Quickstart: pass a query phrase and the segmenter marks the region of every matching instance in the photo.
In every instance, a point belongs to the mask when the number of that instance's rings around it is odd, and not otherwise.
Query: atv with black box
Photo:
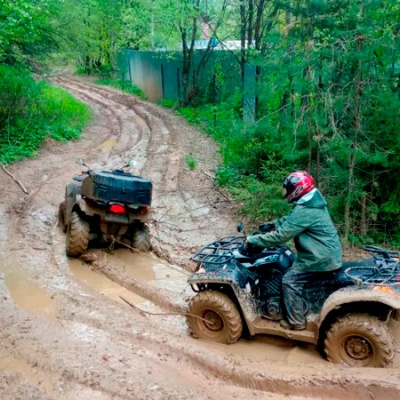
[[[66,252],[68,256],[76,257],[86,252],[90,241],[99,240],[107,243],[115,241],[129,245],[143,252],[147,251],[151,248],[149,228],[147,224],[151,219],[152,182],[148,179],[136,176],[121,169],[111,171],[103,170],[91,170],[82,159],[77,159],[78,163],[87,167],[82,175],[72,177],[75,182],[66,185],[65,200],[60,204],[59,215],[59,223],[66,234]]]

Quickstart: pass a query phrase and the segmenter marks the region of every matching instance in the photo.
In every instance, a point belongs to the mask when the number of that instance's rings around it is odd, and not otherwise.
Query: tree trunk
[[[240,26],[241,48],[240,64],[241,68],[242,81],[244,84],[244,67],[246,60],[246,10],[245,6],[246,2],[245,0],[241,0],[240,5],[240,22],[241,26]]]
[[[362,196],[361,201],[361,217],[360,232],[361,236],[367,236],[368,230],[366,219],[366,210],[367,196],[365,192]]]
[[[248,14],[247,33],[247,49],[248,49],[252,46],[253,36],[253,26],[254,6],[254,0],[248,0]]]
[[[349,175],[347,193],[347,197],[345,207],[344,222],[345,220],[344,233],[344,241],[347,246],[348,240],[351,229],[351,220],[350,216],[351,204],[351,200],[352,194],[354,190],[354,175],[355,159],[355,155],[352,148],[349,157]]]

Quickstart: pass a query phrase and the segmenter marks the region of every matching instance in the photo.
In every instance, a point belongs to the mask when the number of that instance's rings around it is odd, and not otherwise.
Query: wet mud
[[[347,368],[332,364],[323,359],[314,346],[267,336],[241,340],[230,346],[194,339],[189,335],[184,314],[187,302],[193,294],[186,280],[192,266],[189,258],[197,248],[220,237],[235,234],[237,208],[211,179],[219,163],[218,146],[171,112],[118,91],[66,76],[56,76],[52,81],[91,106],[95,118],[80,140],[64,144],[48,141],[37,158],[12,165],[8,169],[27,188],[28,194],[7,174],[0,170],[0,181],[3,191],[0,200],[0,296],[2,303],[0,318],[0,399],[201,399],[400,399],[400,364],[398,355],[389,369]],[[153,180],[153,220],[150,225],[154,251],[146,254],[136,253],[126,248],[91,248],[85,260],[67,258],[65,254],[65,235],[57,225],[58,206],[63,199],[65,186],[82,168],[73,161],[80,156],[92,167],[117,168],[132,160],[136,162],[131,172]],[[188,168],[185,161],[188,153],[196,159],[197,165],[194,171]]]

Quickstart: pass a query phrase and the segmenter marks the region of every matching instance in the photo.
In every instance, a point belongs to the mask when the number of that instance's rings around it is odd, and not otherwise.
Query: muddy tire
[[[144,224],[139,224],[141,225],[136,226],[133,232],[132,239],[132,246],[136,249],[141,252],[147,252],[151,249],[150,232],[148,226]]]
[[[68,226],[70,222],[71,218],[71,214],[74,206],[75,205],[77,196],[80,192],[81,187],[73,183],[71,183],[66,186],[65,193],[65,203],[64,222],[65,228],[64,232],[67,232]]]
[[[392,363],[394,356],[394,339],[387,325],[381,321],[376,317],[365,314],[349,314],[340,318],[333,324],[328,332],[324,342],[325,348],[325,352],[329,361],[354,367],[387,367]]]
[[[239,311],[231,299],[226,295],[222,293],[214,291],[205,291],[199,293],[192,298],[188,306],[188,312],[187,323],[194,337],[211,340],[222,343],[231,344],[237,341],[241,336],[243,329],[243,323]]]
[[[90,227],[88,222],[81,218],[78,212],[74,211],[71,214],[71,219],[70,223],[68,227],[66,239],[66,254],[71,257],[77,257],[86,252],[88,247],[89,239]]]
[[[61,202],[59,206],[58,217],[58,227],[59,225],[62,229],[65,234],[66,234],[68,225],[67,225],[65,220],[66,206],[66,202],[64,201],[62,202]]]

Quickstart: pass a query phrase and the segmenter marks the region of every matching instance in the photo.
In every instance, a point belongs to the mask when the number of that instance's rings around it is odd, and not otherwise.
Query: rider
[[[290,174],[283,182],[283,187],[286,191],[285,197],[289,203],[295,202],[289,215],[274,221],[275,230],[264,234],[259,234],[247,237],[247,242],[259,247],[269,247],[283,244],[293,238],[297,252],[297,259],[291,268],[287,271],[282,280],[283,297],[287,320],[281,320],[280,324],[284,329],[301,330],[305,329],[306,319],[302,294],[304,286],[318,274],[339,269],[341,265],[342,249],[338,234],[327,209],[327,204],[321,192],[315,187],[313,177],[304,171],[297,171]]]

